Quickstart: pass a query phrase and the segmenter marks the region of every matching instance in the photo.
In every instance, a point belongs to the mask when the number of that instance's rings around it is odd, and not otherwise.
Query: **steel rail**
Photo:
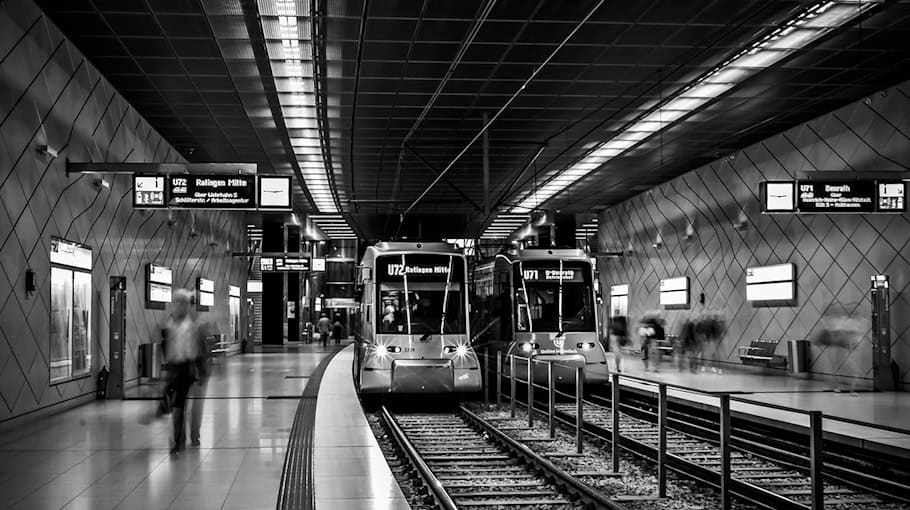
[[[382,406],[380,410],[382,418],[395,441],[405,454],[412,465],[419,473],[437,504],[439,508],[446,510],[457,510],[457,506],[443,487],[438,478],[434,475],[389,411],[386,406]]]
[[[509,450],[540,470],[544,475],[587,504],[600,508],[615,510],[627,510],[624,506],[609,499],[599,492],[583,483],[548,460],[539,455],[523,444],[504,433],[468,409],[461,405],[458,411],[463,416],[476,428],[480,429]]]

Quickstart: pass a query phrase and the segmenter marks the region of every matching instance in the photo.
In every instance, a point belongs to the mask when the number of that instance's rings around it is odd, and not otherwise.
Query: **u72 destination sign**
[[[168,206],[178,208],[233,209],[256,209],[256,176],[239,174],[221,175],[210,174],[206,175],[183,174],[168,176]]]

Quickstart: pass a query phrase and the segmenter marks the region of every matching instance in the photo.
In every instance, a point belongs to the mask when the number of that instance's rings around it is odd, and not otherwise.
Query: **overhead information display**
[[[762,213],[819,213],[823,214],[844,213],[901,213],[907,210],[906,197],[907,181],[846,180],[837,181],[799,180],[801,181],[766,181],[761,183]]]
[[[797,199],[797,209],[801,212],[821,212],[825,213],[852,212],[862,213],[875,211],[875,195],[876,187],[874,181],[799,181]]]
[[[303,257],[260,257],[260,271],[267,272],[274,271],[281,272],[308,271],[310,267],[310,259]]]
[[[214,174],[202,175],[181,174],[169,176],[167,180],[168,186],[168,206],[174,208],[227,209],[256,209],[256,176],[240,174],[218,175]]]
[[[133,175],[133,203],[134,207],[145,207],[150,208],[167,206],[165,194],[165,176],[155,176]]]

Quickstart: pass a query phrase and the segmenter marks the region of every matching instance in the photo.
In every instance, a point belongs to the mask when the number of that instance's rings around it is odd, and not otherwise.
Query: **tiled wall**
[[[128,279],[126,379],[137,378],[137,344],[158,338],[157,325],[165,320],[167,312],[144,309],[144,266],[151,261],[174,269],[175,286],[193,286],[197,275],[216,280],[216,308],[200,315],[227,330],[227,284],[246,285],[245,263],[231,259],[227,248],[241,249],[246,243],[241,213],[174,214],[175,223],[169,227],[167,213],[132,210],[130,176],[105,176],[111,188],[96,186],[97,175],[65,175],[65,162],[177,162],[181,157],[136,112],[42,13],[29,0],[6,0],[0,6],[0,232],[0,421],[88,398],[95,390],[95,372],[108,362],[109,276],[124,275]],[[86,244],[93,248],[93,377],[51,386],[48,365],[50,307],[49,250],[51,235]],[[25,294],[25,274],[28,267],[36,272],[37,292],[29,298]],[[35,148],[45,143],[61,151],[56,159],[40,153]]]
[[[868,326],[870,314],[870,276],[878,273],[890,275],[893,337],[892,355],[899,365],[903,384],[910,382],[910,215],[761,215],[758,182],[771,179],[790,179],[824,171],[852,171],[858,178],[870,173],[907,172],[910,160],[910,83],[904,83],[804,124],[693,171],[600,213],[599,249],[624,252],[631,244],[633,255],[599,260],[603,284],[630,283],[631,289],[629,315],[634,322],[646,311],[658,309],[658,287],[660,278],[689,275],[693,303],[703,291],[707,302],[690,310],[662,311],[673,334],[689,314],[706,308],[723,311],[729,328],[720,349],[727,361],[738,363],[737,348],[758,337],[784,340],[812,338],[820,327],[820,317],[831,306],[843,306]],[[793,261],[798,277],[796,306],[759,308],[745,301],[745,267]],[[834,349],[812,345],[810,371],[823,375],[841,371],[847,360]],[[867,379],[872,377],[870,331],[849,355]],[[690,223],[696,234],[687,241],[685,234]],[[652,246],[659,234],[664,244],[658,250]],[[787,354],[783,341],[777,353]],[[745,229],[733,228],[743,219]]]

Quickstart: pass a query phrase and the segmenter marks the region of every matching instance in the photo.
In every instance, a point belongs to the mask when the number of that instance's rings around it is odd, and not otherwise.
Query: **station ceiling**
[[[472,237],[553,174],[577,161],[587,150],[610,137],[815,2],[767,0],[711,1],[461,0],[38,0],[40,6],[147,120],[191,162],[257,162],[262,173],[285,173],[297,176],[296,210],[306,213],[339,213],[360,237],[379,239],[405,234],[427,237]],[[717,158],[910,77],[910,0],[865,1],[874,5],[865,14],[760,72],[580,179],[540,207],[565,212],[590,212],[609,206]],[[482,135],[485,115],[489,121],[489,214],[484,212]],[[296,43],[288,47],[288,18],[293,21]]]

